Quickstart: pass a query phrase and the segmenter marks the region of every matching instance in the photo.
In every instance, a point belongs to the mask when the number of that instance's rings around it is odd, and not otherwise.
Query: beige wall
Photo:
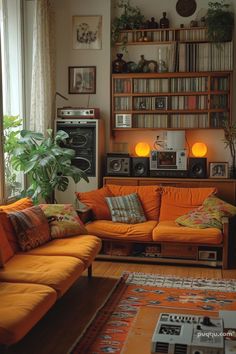
[[[90,96],[89,106],[95,106],[100,108],[101,112],[101,117],[105,120],[107,149],[109,148],[110,125],[109,123],[110,117],[110,34],[111,9],[114,0],[52,0],[53,5],[56,13],[56,36],[57,58],[57,66],[56,70],[57,78],[57,90],[69,98],[67,103],[58,97],[57,104],[60,107],[66,104],[73,106],[86,106],[88,103],[88,95],[68,95],[68,66],[93,65],[97,65],[97,93]],[[72,15],[102,15],[103,19],[102,38],[102,50],[72,50]],[[131,3],[138,5],[147,19],[153,16],[159,21],[162,16],[162,12],[166,10],[171,26],[179,26],[182,22],[186,25],[199,14],[203,14],[207,7],[208,1],[202,0],[197,0],[197,9],[195,13],[192,17],[184,18],[177,15],[175,8],[176,4],[176,0],[138,0],[131,0]],[[228,152],[224,149],[223,136],[223,132],[218,130],[198,130],[187,132],[187,139],[190,146],[197,141],[204,141],[208,146],[208,154],[207,156],[209,161],[227,161],[229,157]],[[116,140],[120,141],[129,142],[131,154],[133,153],[135,143],[139,141],[147,141],[151,146],[159,132],[150,131],[145,133],[137,132],[115,133]],[[233,99],[233,111],[236,112],[236,100]],[[236,9],[236,1],[234,0],[233,5]]]

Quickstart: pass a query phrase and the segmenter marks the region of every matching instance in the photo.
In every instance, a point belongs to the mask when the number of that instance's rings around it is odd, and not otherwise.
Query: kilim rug
[[[236,311],[236,279],[232,280],[193,278],[180,278],[173,276],[166,276],[154,274],[136,273],[125,272],[119,280],[103,306],[98,311],[84,332],[72,347],[68,354],[92,354],[113,353],[120,354],[130,329],[141,306],[156,308],[155,307],[201,310],[205,310],[207,314],[221,310],[232,310]]]

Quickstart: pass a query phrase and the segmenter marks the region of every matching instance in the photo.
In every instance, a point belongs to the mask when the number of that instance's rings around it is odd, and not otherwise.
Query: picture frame
[[[69,81],[68,86],[69,86],[68,90],[69,94],[95,94],[96,92],[96,66],[72,66],[68,68],[68,75]]]
[[[95,16],[72,16],[72,31],[73,45],[73,49],[102,49],[102,16],[98,16],[94,15]]]
[[[212,178],[228,178],[229,176],[229,172],[228,170],[229,166],[228,162],[210,162],[209,165],[209,177]]]
[[[166,96],[160,96],[155,98],[155,110],[167,110],[168,108],[168,97]]]

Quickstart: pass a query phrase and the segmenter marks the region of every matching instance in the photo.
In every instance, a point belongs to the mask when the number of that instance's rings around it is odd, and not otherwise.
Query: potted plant
[[[26,191],[26,194],[31,196],[35,202],[38,202],[40,196],[48,203],[54,203],[54,190],[64,191],[67,189],[69,182],[69,176],[73,179],[75,183],[79,182],[81,178],[88,182],[88,178],[84,172],[78,168],[72,165],[72,160],[75,154],[75,151],[61,146],[69,136],[66,132],[59,130],[53,138],[52,129],[48,129],[46,137],[41,133],[31,132],[33,131],[22,130],[18,142],[18,146],[12,153],[11,163],[16,170],[21,171],[26,175],[27,175],[30,185]]]
[[[236,178],[236,123],[232,124],[233,125],[226,123],[224,125],[224,139],[225,147],[229,149],[232,161],[232,164],[230,168],[230,177],[232,178]]]
[[[21,183],[17,179],[17,174],[12,165],[11,160],[11,156],[12,152],[17,146],[22,124],[22,119],[19,118],[19,116],[13,116],[3,115],[3,122],[4,144],[4,167],[6,187],[6,193],[8,197],[14,195],[18,192],[20,192],[21,187]]]
[[[113,45],[119,40],[120,30],[135,29],[141,28],[144,20],[144,16],[142,15],[140,10],[137,6],[135,7],[131,5],[130,4],[129,0],[119,0],[116,6],[124,11],[122,13],[119,17],[115,17],[112,23],[112,34],[111,36]],[[127,42],[127,36],[123,36],[122,38],[122,42],[123,48],[124,49]]]
[[[206,18],[206,22],[208,33],[208,39],[214,42],[219,42],[230,41],[232,38],[232,34],[234,23],[234,13],[229,10],[229,4],[226,4],[224,0],[214,2],[209,2],[207,14]]]

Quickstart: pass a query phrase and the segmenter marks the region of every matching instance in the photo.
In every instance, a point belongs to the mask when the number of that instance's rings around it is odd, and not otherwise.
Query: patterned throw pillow
[[[72,204],[41,204],[40,206],[47,218],[50,226],[50,232],[53,239],[85,234],[87,234],[87,231],[76,212]]]
[[[15,230],[15,233],[20,247],[22,251],[27,251],[37,247],[45,243],[50,240],[50,231],[47,219],[39,206],[34,206],[21,211],[17,211],[9,213],[9,217]]]
[[[176,221],[179,225],[195,228],[207,228],[212,227],[222,229],[223,227],[222,221],[222,217],[226,216],[230,217],[236,215],[236,207],[228,203],[227,203],[213,195],[205,199],[202,205],[198,208],[188,213],[177,218]]]
[[[133,194],[115,197],[107,197],[105,198],[111,213],[113,222],[117,222],[128,223],[132,224],[139,223],[146,221],[146,218],[140,201],[137,193],[133,193]]]

